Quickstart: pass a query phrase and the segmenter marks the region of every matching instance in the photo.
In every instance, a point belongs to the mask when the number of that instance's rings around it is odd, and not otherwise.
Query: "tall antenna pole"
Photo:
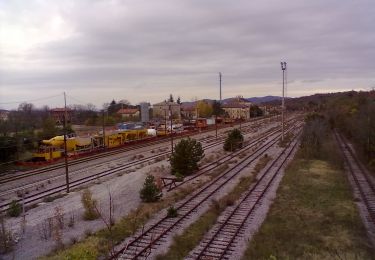
[[[285,92],[284,94],[285,90],[285,72],[287,63],[285,62],[281,62],[281,67],[283,74],[283,79],[282,96],[282,123],[281,121],[282,125],[282,142],[284,139],[284,110],[285,102],[284,98]]]
[[[222,100],[222,74],[223,73],[219,72],[219,80],[220,94],[220,104]]]
[[[64,115],[64,143],[65,165],[66,183],[66,189],[68,194],[70,190],[69,187],[69,180],[68,163],[67,145],[67,132],[66,128],[67,124],[67,115],[66,98],[66,94],[64,91],[64,110],[65,108]]]

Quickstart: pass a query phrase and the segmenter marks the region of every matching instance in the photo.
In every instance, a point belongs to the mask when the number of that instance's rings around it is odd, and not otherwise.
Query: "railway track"
[[[208,259],[212,260],[217,259],[235,259],[232,254],[237,241],[243,239],[246,228],[255,217],[255,211],[261,204],[274,181],[283,167],[296,149],[298,142],[298,137],[296,137],[289,146],[284,149],[262,172],[263,173],[252,188],[245,192],[234,206],[227,208],[219,218],[219,220],[207,234],[200,244],[189,255],[186,259]]]
[[[239,161],[235,166],[233,166],[203,186],[191,195],[187,197],[183,202],[176,203],[175,207],[179,214],[176,218],[168,218],[167,216],[162,218],[154,224],[153,224],[145,230],[141,230],[132,238],[128,240],[127,244],[120,249],[113,257],[113,259],[146,259],[152,252],[156,248],[165,240],[167,235],[175,228],[181,224],[191,216],[192,212],[195,212],[202,204],[206,203],[211,199],[229,182],[239,175],[242,171],[274,145],[279,139],[280,135],[277,135],[274,139],[268,140],[258,149]],[[293,131],[298,130],[294,126]]]
[[[154,160],[159,157],[168,155],[171,153],[168,151],[161,153],[145,158],[141,159],[137,161],[127,163],[119,167],[77,179],[70,182],[70,188],[75,188],[100,178],[108,176],[130,168],[140,164],[150,162]],[[63,184],[56,187],[51,188],[32,194],[25,196],[22,198],[17,199],[17,201],[26,205],[33,203],[47,197],[56,195],[60,193],[66,189],[66,184]],[[269,137],[273,135],[279,131],[279,129],[275,130],[271,129],[253,141],[248,143],[243,149],[241,149],[242,152],[255,146],[262,142]],[[203,167],[200,172],[200,175],[217,167],[217,163],[215,162]],[[203,149],[208,149],[221,144],[225,141],[220,139],[219,141],[205,145]],[[10,202],[5,202],[7,203],[0,204],[1,211],[6,211],[10,204]],[[236,155],[231,154],[226,156],[222,158],[225,162],[229,160],[239,153],[234,154]],[[1,193],[1,197],[17,191],[12,190]],[[185,183],[191,180],[187,180],[183,183]],[[23,186],[22,189],[28,188]],[[35,186],[35,182],[34,184],[29,184]],[[180,182],[179,186],[182,185]],[[290,121],[293,122],[293,119]],[[44,183],[46,180],[43,180]]]
[[[360,193],[361,200],[365,206],[367,213],[367,219],[369,223],[372,230],[375,231],[375,188],[366,171],[366,170],[356,156],[352,149],[345,140],[342,136],[335,131],[334,135],[341,151],[344,159],[345,165],[353,181],[352,183],[356,187],[352,187]]]
[[[161,144],[169,142],[169,137],[167,137],[159,140],[148,142],[143,143],[126,147],[119,148],[109,151],[102,153],[97,154],[87,157],[76,159],[68,162],[68,166],[77,165],[86,162],[88,162],[107,157],[127,152],[146,147],[153,145]],[[64,163],[59,163],[53,165],[47,166],[40,169],[31,170],[26,172],[23,172],[18,174],[16,173],[0,176],[0,184],[5,184],[9,182],[21,179],[59,169],[64,169],[65,165]],[[261,119],[257,119],[243,124],[243,130],[246,131],[253,126],[247,124],[254,123],[260,121],[266,120],[269,118],[263,118]],[[190,133],[183,135],[175,136],[176,140],[186,137],[188,137],[207,132],[211,132],[214,130],[210,129],[201,132],[192,134]],[[207,143],[213,142],[216,140],[216,136],[211,137],[207,137],[199,139],[200,142]],[[218,138],[222,138],[226,135],[224,133],[218,135]],[[219,129],[221,130],[227,128],[224,127]]]
[[[50,168],[44,169],[44,168],[39,171],[34,171],[21,174],[23,175],[11,176],[5,179],[0,179],[0,184],[6,184],[6,183],[26,178],[43,173],[57,169],[65,169],[61,166]],[[218,135],[218,139],[215,137],[202,138],[206,140],[202,143],[206,143],[207,145],[206,149],[223,142],[215,143],[226,135],[224,132],[224,134]],[[146,162],[148,158],[157,158],[157,157],[169,154],[169,152],[160,152],[156,155],[150,156],[142,160],[139,160],[136,164],[132,165],[132,163],[126,164],[130,166],[129,167]],[[72,161],[72,165],[90,161],[94,159],[104,158],[110,155],[105,154],[96,157],[87,159],[78,161]],[[251,125],[244,128],[244,134],[251,132],[253,126]],[[50,178],[46,178],[40,181],[41,182],[50,180],[51,181],[55,180],[59,176],[55,176]],[[131,151],[134,149],[127,149],[129,150],[124,150],[120,152],[115,151],[111,155],[116,155],[114,154],[122,153],[127,151]],[[139,148],[149,147],[151,144],[146,144],[141,146],[137,146],[137,150]],[[101,162],[96,163],[101,165]],[[61,175],[65,174],[63,171]],[[0,197],[2,197],[2,194],[0,194]],[[25,189],[24,185],[22,188]],[[165,141],[160,142],[164,143]],[[86,168],[85,166],[82,168]],[[79,171],[80,169],[76,170]]]

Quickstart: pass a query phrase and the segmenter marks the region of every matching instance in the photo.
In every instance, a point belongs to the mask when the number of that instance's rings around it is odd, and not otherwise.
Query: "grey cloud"
[[[178,87],[182,89],[194,86],[210,86],[215,83],[218,70],[225,74],[225,81],[232,86],[234,92],[244,89],[243,86],[255,84],[272,85],[280,80],[279,60],[288,61],[289,80],[304,83],[326,79],[364,78],[373,79],[375,68],[375,33],[373,27],[375,23],[375,2],[368,0],[362,0],[353,2],[336,0],[302,1],[236,1],[235,3],[226,1],[141,1],[72,1],[65,5],[55,2],[61,15],[75,30],[74,37],[58,41],[46,43],[36,48],[25,58],[36,62],[37,68],[25,68],[15,71],[3,68],[2,85],[34,85],[39,83],[57,85],[66,87],[83,84],[88,88],[93,84],[111,84],[131,87],[138,84],[148,88],[170,88],[170,93]],[[259,89],[258,95],[262,95]]]

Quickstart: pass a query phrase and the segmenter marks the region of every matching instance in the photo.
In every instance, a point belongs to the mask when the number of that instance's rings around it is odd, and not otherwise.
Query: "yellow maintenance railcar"
[[[132,129],[130,130],[117,130],[107,131],[104,136],[104,139],[102,133],[91,136],[85,137],[79,137],[72,134],[66,136],[67,150],[68,154],[76,154],[82,152],[94,151],[94,150],[104,146],[108,148],[112,148],[120,146],[130,141],[143,139],[148,137],[147,129]],[[47,140],[43,140],[42,143],[37,152],[33,153],[33,161],[49,161],[55,159],[61,158],[64,153],[64,136],[62,135],[51,138],[52,139]],[[103,143],[103,139],[105,140]]]

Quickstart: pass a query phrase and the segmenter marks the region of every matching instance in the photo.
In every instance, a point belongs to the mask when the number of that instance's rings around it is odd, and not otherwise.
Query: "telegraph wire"
[[[62,94],[58,94],[60,95],[56,95],[44,97],[35,99],[27,100],[16,101],[8,102],[0,102],[0,105],[13,104],[18,104],[26,102],[31,102],[43,100],[48,99],[59,97],[62,97]]]

